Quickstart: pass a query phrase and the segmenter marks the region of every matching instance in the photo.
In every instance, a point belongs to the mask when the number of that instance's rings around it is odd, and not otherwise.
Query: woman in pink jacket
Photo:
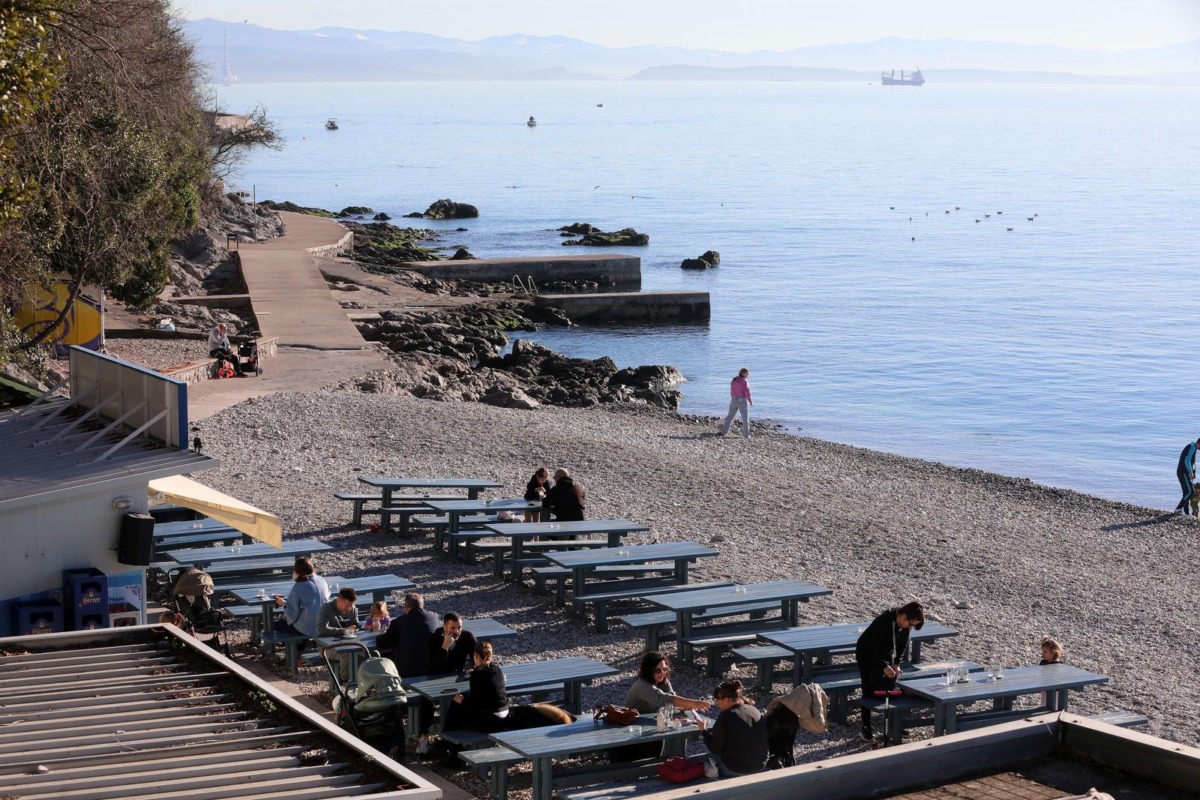
[[[749,438],[750,434],[749,421],[749,406],[753,405],[750,387],[747,380],[749,373],[748,369],[742,368],[731,382],[731,399],[728,412],[725,418],[719,435],[723,436],[728,434],[735,416],[740,413],[742,424],[743,436]]]

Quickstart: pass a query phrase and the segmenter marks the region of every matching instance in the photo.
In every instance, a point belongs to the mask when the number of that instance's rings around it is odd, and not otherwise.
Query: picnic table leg
[[[520,560],[523,555],[523,540],[520,536],[515,536],[512,541],[511,562],[511,574],[513,582],[520,580]],[[503,577],[503,559],[497,558],[498,562],[501,566],[500,577]]]
[[[689,579],[689,560],[685,559],[676,559],[674,565],[674,582],[679,585],[687,584]]]
[[[362,514],[364,501],[360,499],[353,500],[352,524],[355,526],[360,526],[362,521]]]
[[[954,734],[957,730],[957,704],[946,704],[943,722],[944,733],[949,734]]]
[[[681,658],[686,664],[693,664],[691,647],[686,643],[685,639],[690,636],[690,613],[680,610],[677,614],[676,626],[677,628],[677,649]]]
[[[921,657],[922,641],[911,641],[911,661],[914,663],[921,661]]]
[[[414,695],[407,703],[407,726],[408,738],[413,739],[418,738],[418,733],[420,725],[419,714],[419,710],[421,699],[420,695]]]
[[[390,487],[381,487],[381,494],[380,529],[385,532],[390,531],[391,519],[391,513],[385,509],[391,508],[392,498],[392,491]]]
[[[623,534],[618,532],[610,532],[607,537],[607,547],[620,547]]]
[[[534,800],[552,800],[552,783],[551,776],[552,768],[551,759],[547,757],[539,757],[532,759],[533,770],[532,775],[532,796]]]
[[[480,490],[477,488],[472,488],[468,490],[468,500],[476,500],[479,498]]]

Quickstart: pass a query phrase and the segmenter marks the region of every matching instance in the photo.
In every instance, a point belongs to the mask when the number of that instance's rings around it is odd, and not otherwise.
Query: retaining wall
[[[614,284],[633,289],[641,286],[640,256],[589,254],[581,255],[549,257],[482,259],[457,261],[405,262],[401,267],[432,278],[451,280],[455,279],[494,282],[498,281],[509,282],[518,275],[523,281],[530,277],[538,284],[556,280],[588,280]]]

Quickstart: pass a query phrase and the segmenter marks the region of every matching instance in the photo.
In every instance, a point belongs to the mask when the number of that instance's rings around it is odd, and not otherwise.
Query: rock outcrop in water
[[[700,270],[704,270],[719,266],[720,262],[720,256],[718,252],[710,250],[695,259],[684,259],[681,264],[681,269]]]
[[[430,205],[425,212],[413,212],[404,216],[408,218],[443,219],[457,219],[476,218],[480,215],[476,206],[464,203],[460,203],[447,199],[439,199]]]
[[[631,227],[612,232],[605,232],[588,223],[575,223],[557,229],[565,235],[577,235],[583,237],[579,239],[566,239],[561,244],[565,246],[645,246],[649,244],[650,238],[647,234],[640,233]]]

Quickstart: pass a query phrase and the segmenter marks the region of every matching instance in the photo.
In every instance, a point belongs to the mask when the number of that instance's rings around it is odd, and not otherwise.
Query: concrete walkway
[[[196,421],[250,398],[286,391],[303,391],[334,384],[390,366],[386,357],[364,340],[334,296],[314,261],[314,254],[333,254],[344,248],[352,236],[343,226],[329,219],[281,211],[288,234],[259,244],[241,243],[237,252],[262,336],[278,338],[279,356],[262,361],[264,373],[261,377],[204,381],[188,387],[189,420]]]

